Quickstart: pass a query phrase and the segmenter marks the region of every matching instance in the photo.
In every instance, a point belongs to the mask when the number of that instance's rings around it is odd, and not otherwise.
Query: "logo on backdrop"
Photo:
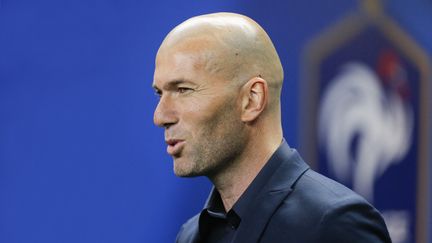
[[[428,60],[418,46],[384,14],[375,12],[350,15],[310,43],[306,50],[301,99],[301,134],[300,149],[307,162],[316,170],[344,184],[365,197],[381,211],[387,224],[393,243],[411,242],[427,242],[427,231],[428,219],[426,214],[417,212],[426,212],[428,203],[428,138],[427,133],[430,122],[428,114],[428,82],[431,76]],[[371,18],[368,14],[375,14]]]
[[[394,164],[400,163],[407,153],[412,143],[413,121],[414,117],[410,100],[410,88],[407,79],[405,70],[396,54],[391,51],[385,51],[379,57],[378,64],[374,69],[364,63],[354,61],[343,64],[339,70],[323,92],[318,111],[318,131],[319,145],[326,151],[329,163],[329,169],[338,179],[346,184],[352,184],[352,188],[372,202],[373,200],[375,181],[390,167]]]

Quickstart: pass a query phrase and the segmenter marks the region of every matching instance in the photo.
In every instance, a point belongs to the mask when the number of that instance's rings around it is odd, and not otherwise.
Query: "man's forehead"
[[[189,72],[196,71],[204,71],[210,62],[213,63],[217,63],[222,55],[217,53],[219,50],[212,45],[207,42],[203,41],[188,41],[186,42],[180,43],[174,46],[166,47],[161,47],[161,48],[156,57],[156,73],[169,71],[174,72],[174,71],[181,72],[185,71]]]
[[[175,73],[190,72],[200,70],[206,65],[207,55],[203,52],[171,52],[169,53],[165,53],[161,55],[158,55],[157,60],[156,58],[155,74],[165,74]]]
[[[226,68],[227,59],[230,58],[230,48],[223,44],[217,37],[210,33],[202,33],[204,34],[192,35],[175,42],[171,40],[165,40],[162,44],[156,56],[156,67],[154,77],[154,83],[158,84],[172,80],[191,80],[199,82],[200,81],[195,80],[197,74],[202,75],[221,75],[220,70],[225,70]]]
[[[199,53],[187,52],[173,52],[171,53],[165,53],[161,55],[158,55],[154,76],[153,86],[159,88],[166,86],[173,85],[178,85],[179,83],[192,82],[194,77],[199,73],[205,70],[206,63],[204,58]]]

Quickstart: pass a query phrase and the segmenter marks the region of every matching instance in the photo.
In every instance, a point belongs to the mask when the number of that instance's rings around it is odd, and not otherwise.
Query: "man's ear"
[[[251,122],[257,119],[258,117],[263,111],[267,104],[268,100],[268,87],[267,82],[263,79],[259,77],[254,77],[245,84],[242,89],[242,114],[241,118],[243,122]]]

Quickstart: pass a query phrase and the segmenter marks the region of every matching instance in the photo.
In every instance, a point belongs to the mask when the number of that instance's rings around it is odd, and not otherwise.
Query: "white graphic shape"
[[[320,145],[326,150],[329,166],[339,180],[346,182],[352,179],[353,189],[369,200],[373,202],[373,190],[375,180],[394,163],[398,163],[406,154],[411,144],[413,125],[413,116],[411,107],[407,106],[396,92],[392,91],[386,95],[376,74],[366,65],[357,62],[353,62],[345,65],[339,74],[331,81],[322,98],[319,113],[318,133]],[[356,147],[351,149],[352,143],[357,136]]]

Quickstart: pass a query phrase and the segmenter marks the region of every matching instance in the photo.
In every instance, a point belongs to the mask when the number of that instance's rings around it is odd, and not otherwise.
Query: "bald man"
[[[214,185],[203,210],[184,224],[177,237],[177,242],[225,242],[246,243],[261,242],[272,243],[285,242],[391,242],[385,224],[378,211],[362,198],[347,188],[311,170],[295,150],[290,148],[282,136],[280,97],[283,78],[283,69],[276,50],[266,32],[253,20],[245,16],[232,13],[217,13],[194,17],[185,21],[173,29],[164,40],[157,52],[153,86],[160,98],[154,114],[154,123],[164,129],[167,151],[173,158],[175,174],[182,177],[207,176]]]

